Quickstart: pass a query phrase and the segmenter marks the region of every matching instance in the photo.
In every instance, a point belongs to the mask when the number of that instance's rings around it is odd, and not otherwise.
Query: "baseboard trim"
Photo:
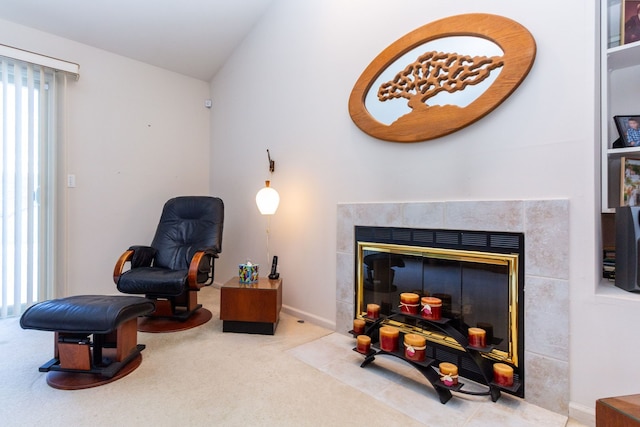
[[[335,331],[336,327],[335,321],[331,321],[329,320],[301,310],[299,310],[290,306],[283,304],[282,307],[282,311],[294,317],[301,319],[330,330]]]
[[[573,402],[569,402],[569,417],[589,427],[595,427],[595,407],[589,407]]]
[[[282,311],[292,316],[309,322],[319,326],[323,327],[332,331],[336,331],[336,322],[318,316],[295,308],[284,304],[282,306]],[[224,283],[214,281],[211,286],[218,289],[221,289]]]

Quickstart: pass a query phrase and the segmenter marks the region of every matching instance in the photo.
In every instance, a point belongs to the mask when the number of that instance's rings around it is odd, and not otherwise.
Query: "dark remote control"
[[[271,269],[271,271],[268,277],[269,279],[274,280],[279,278],[279,273],[277,273],[277,267],[278,257],[274,255],[273,258]]]

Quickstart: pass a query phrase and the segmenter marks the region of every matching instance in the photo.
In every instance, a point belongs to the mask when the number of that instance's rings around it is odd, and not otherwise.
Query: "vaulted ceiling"
[[[209,81],[274,0],[44,0],[0,0],[0,19],[13,22],[153,65],[202,80]]]

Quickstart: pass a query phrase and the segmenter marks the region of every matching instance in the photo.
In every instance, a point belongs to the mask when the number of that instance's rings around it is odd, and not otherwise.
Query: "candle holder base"
[[[372,338],[370,350],[366,354],[359,352],[356,347],[352,349],[362,355],[365,360],[359,365],[363,368],[372,363],[377,355],[389,355],[403,360],[411,365],[421,373],[432,385],[443,405],[452,398],[452,391],[468,395],[485,396],[491,396],[491,401],[496,402],[501,396],[501,390],[511,393],[515,393],[519,391],[522,384],[515,378],[513,386],[508,387],[502,386],[492,381],[493,379],[492,363],[480,353],[490,353],[494,345],[483,347],[469,346],[467,338],[450,324],[451,319],[443,318],[438,321],[429,320],[422,317],[401,312],[397,312],[389,316],[377,319],[365,328],[365,334]],[[460,357],[467,357],[470,362],[476,365],[483,379],[480,383],[487,387],[486,391],[463,390],[464,382],[453,385],[447,385],[442,382],[439,370],[432,366],[437,360],[427,355],[423,361],[411,360],[405,356],[404,348],[394,351],[386,351],[379,348],[379,329],[382,325],[383,320],[391,319],[398,315],[413,318],[425,323],[429,323],[446,333],[458,343],[462,348]],[[405,342],[401,337],[408,332],[401,332],[398,338],[399,343]],[[356,338],[356,333],[352,330],[348,332]],[[371,322],[374,319],[367,319]]]
[[[441,380],[438,384],[434,384],[434,387],[439,387],[447,389],[451,391],[455,391],[457,392],[461,391],[461,390],[464,385],[464,383],[458,382],[457,384],[453,385],[446,385]]]
[[[483,347],[478,347],[470,345],[466,347],[468,349],[477,351],[485,353],[489,353],[494,349],[494,345],[490,345]]]
[[[514,393],[518,392],[522,384],[518,381],[514,380],[514,381],[513,385],[509,386],[499,384],[493,381],[492,381],[488,384],[493,387],[496,387],[500,389]]]

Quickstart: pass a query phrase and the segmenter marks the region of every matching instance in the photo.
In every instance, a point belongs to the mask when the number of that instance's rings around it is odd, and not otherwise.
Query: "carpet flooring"
[[[377,361],[364,369],[359,367],[361,356],[351,350],[352,340],[348,337],[283,314],[274,336],[223,333],[219,313],[220,290],[211,286],[200,291],[199,301],[213,313],[213,319],[199,328],[167,334],[138,333],[138,342],[146,345],[140,367],[122,379],[106,385],[89,389],[68,391],[51,388],[46,383],[46,374],[38,372],[38,367],[53,357],[53,332],[20,329],[18,318],[0,319],[0,425],[7,426],[333,426],[357,425],[370,427],[383,426],[530,426],[534,425],[565,426],[566,418],[527,404],[518,399],[501,399],[498,403],[454,398],[446,405],[439,404],[434,392],[411,372],[388,361]]]

